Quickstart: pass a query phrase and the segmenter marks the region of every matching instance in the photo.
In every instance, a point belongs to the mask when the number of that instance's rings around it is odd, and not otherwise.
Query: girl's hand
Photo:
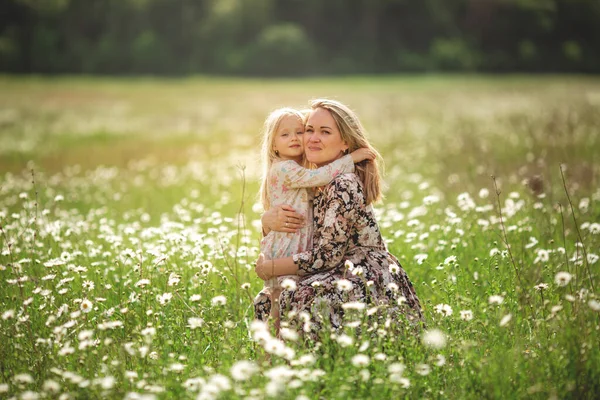
[[[305,218],[303,215],[296,213],[292,207],[288,205],[281,205],[273,207],[264,213],[261,218],[264,233],[267,234],[272,230],[280,232],[294,233],[305,226]]]
[[[266,261],[264,256],[261,252],[257,261],[256,260],[255,271],[259,278],[265,281],[269,280],[272,277],[271,264],[267,259]]]
[[[365,160],[373,160],[375,159],[377,155],[374,150],[372,150],[368,148],[361,148],[354,151],[350,154],[354,163],[358,163]]]

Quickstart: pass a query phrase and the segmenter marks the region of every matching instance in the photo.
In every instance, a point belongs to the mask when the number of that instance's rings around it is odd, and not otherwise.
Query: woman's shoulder
[[[362,184],[358,176],[354,173],[346,173],[336,176],[334,179],[326,188],[326,192],[331,196],[338,195],[341,193],[348,193],[351,198],[364,197],[362,188]]]

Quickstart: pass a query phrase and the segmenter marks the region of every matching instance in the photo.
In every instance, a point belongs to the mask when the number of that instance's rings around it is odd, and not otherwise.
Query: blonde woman
[[[267,117],[264,126],[262,150],[263,168],[263,181],[261,187],[261,200],[265,210],[283,203],[292,206],[297,211],[312,219],[312,209],[309,204],[312,198],[312,188],[328,184],[339,174],[354,171],[354,163],[375,158],[376,154],[368,148],[359,149],[344,157],[317,169],[308,169],[304,167],[304,143],[302,137],[304,133],[304,115],[292,108],[282,108],[274,111]],[[270,231],[261,242],[261,253],[268,259],[281,258],[305,251],[312,247],[312,226],[306,226],[294,233]],[[274,318],[276,330],[279,331],[279,311],[278,306],[281,283],[285,278],[295,279],[295,274],[284,276],[272,277],[266,281],[263,289],[256,297],[254,302],[256,318],[266,320],[270,315]],[[291,227],[291,221],[286,224]]]
[[[344,311],[342,304],[357,301],[367,304],[388,305],[388,311],[399,315],[404,314],[411,321],[422,320],[421,306],[412,284],[397,259],[387,251],[374,215],[371,204],[381,198],[381,177],[376,159],[356,164],[354,173],[341,174],[315,194],[313,245],[312,249],[289,256],[267,260],[260,255],[255,270],[258,276],[265,281],[277,276],[296,275],[301,276],[294,290],[283,290],[280,299],[282,309],[296,312],[292,315],[310,314],[313,332],[324,323],[335,328],[341,327]],[[321,168],[335,162],[348,153],[360,148],[368,148],[377,154],[366,138],[365,131],[355,113],[346,106],[336,101],[320,99],[312,102],[305,128],[304,139],[305,156],[308,161]],[[288,208],[278,207],[263,215],[263,225],[268,232],[269,228],[290,232],[294,230],[285,225],[285,221],[297,216]]]

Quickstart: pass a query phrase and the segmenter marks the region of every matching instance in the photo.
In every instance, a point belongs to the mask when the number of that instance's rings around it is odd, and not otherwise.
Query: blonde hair
[[[278,129],[282,120],[288,116],[294,116],[298,118],[304,126],[305,120],[305,115],[301,112],[292,108],[286,107],[284,108],[276,109],[265,119],[262,138],[261,154],[263,169],[262,181],[260,191],[260,197],[264,210],[268,210],[270,207],[270,196],[268,186],[268,182],[269,172],[273,163],[274,159],[278,158],[273,147],[274,140]]]
[[[360,122],[356,114],[348,107],[341,103],[334,100],[324,99],[318,99],[311,101],[310,106],[313,111],[320,108],[329,111],[332,116],[341,135],[342,140],[349,146],[348,151],[352,152],[360,148],[368,148],[377,154],[377,158],[374,161],[362,162],[355,165],[355,172],[362,183],[367,205],[382,199],[382,181],[380,171],[381,156],[370,144],[366,136],[366,131]]]

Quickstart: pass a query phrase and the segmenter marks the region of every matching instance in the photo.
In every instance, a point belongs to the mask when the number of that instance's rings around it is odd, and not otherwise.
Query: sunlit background
[[[134,399],[175,398],[316,399],[347,398],[595,398],[600,391],[599,263],[600,235],[600,2],[593,0],[383,0],[339,1],[295,0],[0,0],[0,398],[21,399],[119,398]],[[253,322],[252,298],[263,285],[251,270],[259,252],[261,208],[257,198],[261,169],[259,149],[263,121],[271,110],[284,106],[304,108],[317,96],[338,99],[356,111],[385,162],[385,199],[375,207],[384,240],[407,272],[424,307],[427,327],[419,332],[369,318],[369,307],[349,307],[343,331],[324,335],[321,344],[302,342],[302,327],[288,326],[281,340]]]

